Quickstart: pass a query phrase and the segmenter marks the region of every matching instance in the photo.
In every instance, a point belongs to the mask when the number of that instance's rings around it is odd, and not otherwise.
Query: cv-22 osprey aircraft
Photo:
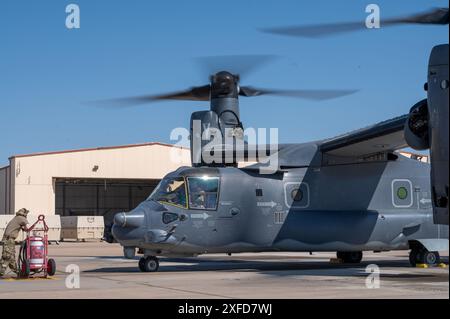
[[[148,199],[131,211],[115,214],[112,235],[124,248],[124,256],[133,257],[137,249],[144,255],[139,261],[139,269],[144,272],[153,272],[159,269],[158,256],[190,257],[210,253],[227,253],[289,251],[302,252],[337,251],[337,257],[345,263],[360,263],[364,251],[410,250],[410,263],[435,265],[440,262],[439,252],[448,248],[448,44],[433,48],[429,62],[428,98],[415,104],[408,114],[333,138],[301,144],[279,144],[274,154],[278,160],[277,170],[270,174],[263,173],[262,163],[240,168],[236,160],[226,163],[205,161],[204,142],[200,137],[211,127],[224,134],[230,129],[235,133],[231,143],[219,147],[237,152],[236,141],[242,138],[242,124],[239,113],[239,96],[257,96],[265,94],[281,94],[316,99],[338,97],[353,92],[349,91],[298,91],[294,92],[258,89],[239,85],[240,76],[224,71],[210,77],[210,84],[181,92],[157,96],[143,96],[119,101],[126,103],[138,103],[167,99],[210,101],[211,110],[194,112],[191,117],[191,151],[192,167],[182,167],[164,177]],[[409,146],[416,149],[431,149],[431,165],[402,155],[397,151]],[[244,143],[244,154],[248,160],[259,160],[249,155],[253,146]],[[195,120],[201,120],[201,135],[193,130]],[[200,151],[194,147],[195,142],[201,145]]]

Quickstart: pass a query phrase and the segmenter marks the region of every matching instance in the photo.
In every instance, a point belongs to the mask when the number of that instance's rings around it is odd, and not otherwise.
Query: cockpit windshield
[[[219,177],[204,176],[202,177],[172,177],[164,178],[150,196],[148,200],[153,200],[159,202],[184,208],[207,210],[216,210],[218,201],[219,191]]]
[[[204,177],[187,177],[189,193],[189,207],[192,209],[196,209],[215,210],[217,206],[219,187],[219,177],[210,177],[206,176]]]
[[[183,177],[176,177],[172,178],[166,178],[161,181],[157,187],[150,196],[148,199],[172,205],[179,206],[183,208],[187,208],[186,191],[185,181]]]

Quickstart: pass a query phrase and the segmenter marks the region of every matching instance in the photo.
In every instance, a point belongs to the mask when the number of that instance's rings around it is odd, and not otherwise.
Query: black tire
[[[48,259],[47,266],[47,275],[50,276],[54,276],[56,272],[56,263],[54,259]]]
[[[439,252],[432,252],[435,254],[436,258],[436,265],[442,264],[441,263],[441,258]]]
[[[416,267],[417,264],[420,263],[420,255],[421,251],[416,249],[412,249],[410,252],[409,257],[409,261],[412,267]]]
[[[143,257],[141,257],[138,263],[139,270],[142,272],[145,272],[145,258]]]
[[[356,252],[337,252],[337,258],[341,259],[344,263],[356,264],[361,262],[361,261],[363,257],[363,253],[360,251]]]
[[[22,278],[28,278],[30,274],[30,265],[28,260],[26,260],[22,263],[21,268],[20,270],[19,268],[19,277]]]
[[[363,253],[359,251],[360,252],[349,252],[347,256],[347,261],[348,263],[357,264],[361,262],[363,257]]]
[[[425,264],[429,266],[433,266],[439,264],[440,262],[440,257],[438,252],[431,252],[427,250],[424,249],[421,253],[420,255],[420,259],[421,263]]]
[[[344,252],[337,252],[336,257],[337,255],[337,258],[342,260],[343,262],[345,259],[346,253]]]
[[[409,257],[409,259],[411,266],[416,267],[418,263],[419,264],[424,264],[430,266],[434,266],[440,263],[440,256],[438,252],[430,252],[424,248],[420,249],[415,249],[411,250]]]
[[[159,267],[159,261],[157,257],[151,256],[147,256],[149,257],[144,257],[140,259],[139,264],[139,269],[143,272],[154,272],[158,271]]]

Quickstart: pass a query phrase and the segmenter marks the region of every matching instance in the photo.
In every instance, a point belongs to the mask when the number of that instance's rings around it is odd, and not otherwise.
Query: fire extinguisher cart
[[[45,221],[45,215],[39,215],[37,221],[30,227],[26,230],[26,239],[22,244],[20,250],[18,264],[19,274],[21,278],[27,278],[35,274],[41,274],[45,277],[52,276],[56,273],[56,264],[54,259],[48,258],[48,231],[49,229]]]

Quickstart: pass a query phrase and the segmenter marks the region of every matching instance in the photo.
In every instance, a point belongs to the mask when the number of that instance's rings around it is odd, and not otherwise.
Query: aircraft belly
[[[302,250],[306,251],[341,250],[375,250],[398,249],[408,249],[408,240],[420,238],[432,238],[437,237],[438,226],[432,225],[431,213],[398,211],[393,210],[381,213],[374,211],[299,211],[289,214],[283,226],[272,244],[277,248],[284,250]]]

